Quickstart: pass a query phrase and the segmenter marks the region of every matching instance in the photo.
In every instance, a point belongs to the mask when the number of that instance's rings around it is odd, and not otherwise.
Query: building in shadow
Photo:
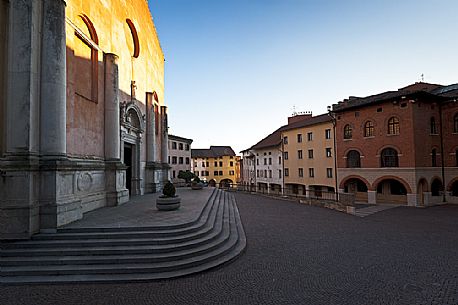
[[[0,0],[0,239],[27,238],[41,230],[54,230],[58,227],[81,218],[85,212],[104,206],[114,206],[127,202],[130,196],[158,191],[168,177],[167,109],[164,103],[164,57],[147,2],[143,0],[122,1],[116,0],[97,1],[49,0],[36,1]]]

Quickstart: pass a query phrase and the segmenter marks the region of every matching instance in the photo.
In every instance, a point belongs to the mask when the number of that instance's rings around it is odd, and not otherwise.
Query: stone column
[[[418,206],[418,195],[416,194],[407,194],[407,202],[408,206],[414,206],[412,207]]]
[[[376,203],[376,198],[377,192],[375,191],[367,191],[368,197],[368,203],[371,204],[376,204],[377,202]]]
[[[153,93],[148,92],[146,98],[147,105],[146,106],[147,125],[146,128],[146,138],[147,162],[154,162],[156,159],[156,146],[155,127],[155,123],[154,102]]]
[[[52,156],[66,156],[66,47],[65,16],[65,1],[61,0],[43,0],[42,32],[41,73],[41,91],[40,100],[41,104],[40,135],[40,150],[43,155]]]
[[[37,157],[39,149],[40,77],[40,29],[42,6],[41,1],[2,1],[1,23],[4,29],[2,42],[6,42],[0,46],[6,53],[6,67],[2,66],[0,70],[5,69],[4,94],[0,96],[2,109],[1,113],[4,118],[0,139],[4,141],[2,147],[5,159],[0,159],[0,167],[2,171],[0,178],[0,239],[15,239],[28,238],[40,229],[40,221],[38,200],[39,170]]]
[[[118,63],[117,65],[118,56],[111,53],[104,54],[105,74],[105,131],[104,135],[105,141],[105,160],[120,160],[120,117],[119,94],[119,86]]]
[[[161,162],[164,163],[168,163],[168,124],[167,111],[167,107],[165,106],[161,106],[161,120],[162,118],[161,127],[162,134],[161,137]]]
[[[126,168],[121,162],[120,120],[119,87],[118,56],[111,53],[104,54],[105,84],[104,91],[105,101],[104,112],[105,120],[104,139],[105,151],[106,169],[105,173],[106,179],[106,202],[107,206],[116,206],[124,203],[129,200],[129,193],[125,186]]]

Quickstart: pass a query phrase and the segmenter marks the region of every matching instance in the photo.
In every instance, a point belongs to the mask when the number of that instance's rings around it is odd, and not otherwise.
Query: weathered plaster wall
[[[136,81],[135,95],[141,109],[145,115],[146,92],[156,92],[160,105],[164,105],[164,86],[163,82],[164,68],[164,58],[149,9],[146,1],[142,0],[123,1],[117,0],[102,0],[96,1],[68,0],[66,9],[67,19],[71,22],[67,22],[67,151],[70,155],[96,157],[103,158],[104,154],[103,140],[104,128],[103,114],[104,108],[104,74],[103,53],[113,53],[118,56],[120,97],[120,102],[130,101],[131,87],[131,80]],[[93,90],[97,94],[89,96],[91,82],[86,81],[91,77],[91,55],[90,48],[76,35],[74,25],[97,45],[97,62],[95,76],[97,80],[97,85]],[[133,36],[126,19],[131,19],[137,32],[139,45],[138,58],[134,57],[134,47]],[[93,36],[81,16],[86,16],[92,24],[98,39]]]

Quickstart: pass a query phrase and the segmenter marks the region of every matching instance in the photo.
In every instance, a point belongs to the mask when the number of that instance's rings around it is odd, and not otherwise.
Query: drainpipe
[[[337,160],[336,141],[336,119],[335,115],[331,110],[331,106],[328,106],[328,114],[331,118],[332,119],[333,131],[333,137],[334,157],[334,165],[335,173],[334,171],[335,181],[335,189],[336,199],[337,203],[339,201],[338,186],[337,167]]]
[[[439,111],[440,131],[440,135],[441,155],[441,170],[443,185],[442,184],[443,198],[443,202],[446,202],[446,191],[445,184],[446,186],[445,179],[445,161],[443,137],[443,130],[442,111],[442,103],[439,103]]]
[[[282,195],[285,195],[285,167],[284,160],[285,162],[284,155],[284,146],[283,137],[283,133],[281,133],[281,151],[282,169]]]

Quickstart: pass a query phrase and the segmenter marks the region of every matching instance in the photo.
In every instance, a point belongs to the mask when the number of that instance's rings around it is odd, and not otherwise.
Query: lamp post
[[[334,172],[335,180],[335,189],[336,199],[337,203],[339,201],[338,186],[337,167],[337,160],[336,141],[336,118],[335,113],[332,112],[332,107],[330,106],[327,107],[328,113],[332,121],[333,129],[333,137],[334,157],[334,162],[335,174]]]

